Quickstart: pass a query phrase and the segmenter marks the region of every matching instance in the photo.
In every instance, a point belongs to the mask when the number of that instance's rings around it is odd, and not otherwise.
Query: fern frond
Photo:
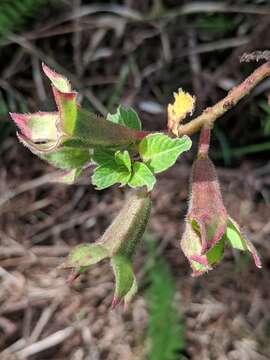
[[[150,341],[150,351],[148,355],[148,360],[180,360],[181,356],[180,352],[184,347],[184,340],[183,336],[184,330],[180,315],[174,306],[175,289],[173,279],[168,266],[164,261],[159,259],[155,263],[149,274],[151,284],[148,293],[149,316],[148,337]]]
[[[29,18],[33,17],[38,10],[47,3],[50,1],[48,0],[2,0],[0,3],[0,38],[7,34],[11,32],[17,31]]]

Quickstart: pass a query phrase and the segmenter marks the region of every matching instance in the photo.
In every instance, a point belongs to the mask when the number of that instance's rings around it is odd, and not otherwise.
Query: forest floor
[[[46,177],[37,173],[52,173],[50,168],[40,167],[40,161],[31,157],[15,140],[11,138],[8,148],[2,156],[0,185],[2,197],[7,201],[1,208],[0,232],[1,236],[0,266],[2,281],[0,291],[0,324],[3,332],[0,339],[0,349],[8,349],[1,355],[1,359],[12,359],[11,353],[19,355],[19,359],[26,355],[35,354],[28,359],[82,359],[90,353],[89,359],[142,359],[144,348],[141,338],[147,326],[147,308],[142,289],[138,294],[126,313],[121,307],[115,310],[110,309],[113,291],[113,278],[107,262],[94,267],[70,285],[66,281],[68,274],[56,269],[72,247],[79,242],[91,242],[97,239],[121,207],[124,196],[123,190],[116,188],[98,193],[89,187],[87,178],[83,178],[77,186],[65,187],[46,183]],[[270,354],[269,339],[270,309],[270,283],[269,270],[270,252],[269,241],[270,225],[269,220],[270,204],[262,200],[256,200],[269,178],[256,176],[251,163],[246,162],[237,170],[218,168],[225,202],[231,214],[243,227],[262,255],[263,268],[258,270],[249,257],[227,249],[225,259],[215,270],[200,278],[191,278],[189,266],[179,248],[188,194],[189,165],[180,163],[159,178],[159,183],[153,194],[154,207],[148,232],[158,239],[159,250],[169,263],[175,280],[179,309],[185,323],[186,351],[190,359],[268,359]],[[143,275],[140,269],[145,260],[145,250],[143,246],[135,260],[135,269],[140,282]],[[41,339],[47,339],[47,351],[41,352],[34,344]],[[28,180],[33,173],[33,180]]]
[[[191,2],[183,2],[187,7],[182,9],[176,1],[162,1],[171,12],[161,17],[138,19],[152,11],[148,2],[127,0],[110,2],[64,1],[54,10],[48,8],[28,27],[14,35],[5,35],[5,41],[1,44],[0,113],[2,123],[0,140],[0,359],[59,360],[141,360],[145,358],[147,344],[143,341],[148,322],[148,310],[142,286],[126,313],[121,307],[110,310],[113,292],[113,275],[106,261],[94,267],[71,284],[67,283],[68,274],[57,269],[72,247],[79,243],[96,241],[122,206],[126,191],[117,187],[97,193],[90,185],[90,174],[71,187],[48,183],[56,170],[30,154],[15,138],[15,128],[9,125],[7,110],[20,111],[46,110],[52,106],[40,67],[41,60],[67,75],[81,94],[81,100],[84,105],[101,114],[115,110],[117,102],[134,107],[141,116],[146,129],[157,130],[166,128],[166,106],[179,86],[197,96],[197,112],[221,99],[229,89],[240,81],[255,68],[256,64],[239,64],[239,56],[246,51],[269,48],[270,20],[267,2],[225,1],[223,13],[217,2],[208,3],[208,13],[204,9],[204,2],[195,3],[200,7],[195,12]],[[192,153],[183,156],[171,170],[158,176],[158,183],[153,192],[153,209],[147,235],[157,241],[157,250],[169,264],[175,281],[177,306],[183,320],[186,344],[184,354],[186,359],[201,360],[266,360],[270,358],[270,180],[269,147],[258,153],[249,149],[243,151],[241,157],[235,157],[236,149],[265,143],[269,137],[270,121],[260,104],[265,104],[270,87],[270,83],[267,79],[246,99],[219,122],[213,136],[213,156],[216,160],[225,204],[231,216],[236,219],[261,254],[263,269],[257,269],[249,256],[227,249],[224,261],[212,271],[200,278],[191,278],[189,266],[179,247],[189,195],[189,181]],[[135,258],[135,269],[139,282],[143,283],[146,249],[144,244]],[[102,6],[102,13],[94,6]],[[157,7],[161,2],[154,1]]]

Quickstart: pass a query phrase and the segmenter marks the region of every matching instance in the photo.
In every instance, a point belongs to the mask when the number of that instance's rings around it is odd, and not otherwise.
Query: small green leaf
[[[93,161],[99,165],[94,171],[92,178],[92,182],[99,190],[104,189],[117,183],[124,185],[128,182],[131,176],[131,160],[128,151],[117,151],[114,155],[114,152],[110,150],[99,149],[95,149],[93,156]]]
[[[94,171],[94,173],[92,176],[92,184],[96,186],[96,189],[101,190],[109,187],[117,183],[124,185],[129,181],[131,175],[130,174],[127,170],[126,168],[118,166],[115,162],[114,164],[110,164],[98,166]]]
[[[121,105],[119,105],[115,114],[108,114],[107,116],[107,120],[111,121],[111,122],[119,124],[130,128],[136,130],[141,130],[142,128],[141,122],[135,110],[131,108],[126,108]]]
[[[94,150],[92,158],[92,159],[96,164],[100,165],[115,164],[115,162],[114,151],[109,150],[109,149],[98,148]]]
[[[111,166],[107,165],[103,165],[98,167],[94,170],[94,173],[91,178],[92,180],[92,184],[97,187],[96,188],[97,190],[101,190],[109,187],[119,182],[119,175],[116,169]]]
[[[133,166],[133,173],[131,178],[128,183],[131,187],[138,187],[147,186],[148,191],[152,190],[156,182],[156,178],[155,177],[149,168],[143,163],[139,162],[135,162]]]
[[[82,167],[84,165],[88,162],[90,162],[90,158],[91,158],[89,151],[90,150],[85,149],[69,148],[67,147],[63,147],[58,150],[54,152],[38,154],[39,157],[48,162],[52,165],[58,168],[65,170],[70,170]]]
[[[128,151],[126,150],[122,152],[120,150],[115,153],[115,159],[116,163],[120,166],[122,166],[126,167],[129,173],[131,173],[131,161],[130,156]]]
[[[128,151],[123,151],[125,152],[117,151],[114,155],[114,152],[110,150],[99,149],[95,149],[93,156],[93,161],[99,165],[94,171],[92,178],[92,182],[98,190],[104,189],[118,183],[122,185],[126,185],[131,177],[131,160]]]
[[[173,165],[176,161],[179,155],[191,148],[191,141],[188,136],[184,136],[180,138],[173,139],[166,135],[159,133],[155,134],[151,134],[147,136],[140,142],[139,147],[139,152],[141,157],[146,164],[154,173],[158,173],[163,171],[167,169]]]
[[[126,171],[126,169],[123,169],[122,171],[118,173],[119,175],[119,183],[122,185],[126,185],[128,182],[131,176],[131,173]]]

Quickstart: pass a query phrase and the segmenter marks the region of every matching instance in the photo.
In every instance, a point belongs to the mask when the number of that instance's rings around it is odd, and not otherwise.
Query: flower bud
[[[73,277],[85,271],[92,265],[100,261],[105,258],[110,258],[116,281],[115,290],[112,307],[115,307],[123,298],[126,306],[130,302],[137,290],[137,282],[132,267],[132,258],[141,239],[149,219],[151,204],[150,195],[144,190],[137,190],[129,197],[118,215],[102,236],[100,240],[93,244],[82,244],[74,248],[66,260],[61,266],[61,268],[71,268],[73,271]]]
[[[22,132],[18,136],[20,141],[32,151],[35,153],[40,153],[54,151],[64,139],[69,137],[72,135],[72,131],[76,119],[77,105],[76,103],[77,93],[72,90],[69,81],[63,76],[55,72],[43,63],[42,65],[43,71],[51,81],[54,95],[58,110],[58,112],[52,113],[40,112],[32,114],[22,114],[10,113],[11,117]]]
[[[212,269],[212,267],[222,259],[225,245],[229,245],[240,250],[251,252],[257,267],[261,266],[260,260],[255,249],[249,241],[243,237],[237,225],[228,215],[223,203],[222,197],[218,180],[214,165],[208,156],[208,152],[210,137],[210,129],[207,127],[203,127],[201,132],[198,156],[193,165],[191,179],[191,193],[188,213],[186,217],[186,225],[184,233],[181,240],[181,247],[185,255],[188,259],[193,270],[193,276],[198,276]]]
[[[83,109],[77,103],[77,92],[73,91],[69,82],[65,77],[52,70],[46,65],[42,63],[43,71],[50,80],[57,108],[57,112],[39,112],[32,114],[23,114],[11,113],[10,115],[20,130],[18,137],[20,141],[34,153],[38,155],[45,153],[58,151],[61,146],[66,146],[74,148],[90,148],[104,146],[110,147],[120,145],[129,145],[143,138],[147,133],[130,129],[126,127],[107,120]]]
[[[58,131],[57,126],[60,120],[59,113],[53,112],[51,113],[47,112],[38,112],[31,114],[25,114],[9,113],[12,119],[20,129],[20,133],[17,133],[19,140],[34,153],[39,152],[48,152],[54,150],[58,145],[60,136]]]

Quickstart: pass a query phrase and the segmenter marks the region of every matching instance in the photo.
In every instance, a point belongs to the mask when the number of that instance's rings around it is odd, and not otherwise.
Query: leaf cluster
[[[31,151],[54,166],[66,172],[55,180],[70,184],[74,182],[89,165],[95,165],[92,177],[92,182],[96,189],[101,190],[116,184],[127,185],[133,188],[146,187],[148,191],[152,190],[156,182],[155,174],[164,171],[173,165],[181,153],[190,149],[191,141],[186,135],[181,138],[172,138],[162,133],[150,133],[143,131],[141,122],[136,112],[132,109],[119,106],[115,114],[108,114],[106,118],[100,117],[82,108],[78,103],[78,93],[74,91],[68,79],[64,76],[56,72],[43,63],[42,69],[51,82],[52,89],[57,111],[53,112],[38,112],[30,114],[10,113],[12,118],[21,131],[17,134],[20,141]],[[176,101],[171,110],[174,115],[174,110],[181,111],[180,101]],[[176,100],[180,97],[186,105],[191,102],[184,101],[188,95],[183,93],[182,97],[176,94]],[[191,104],[195,103],[192,97]]]
[[[166,170],[174,164],[179,156],[185,151],[189,150],[191,146],[191,140],[186,136],[181,138],[173,139],[162,133],[154,133],[146,136],[140,141],[125,149],[117,148],[110,149],[106,148],[95,148],[92,159],[96,165],[92,178],[92,182],[98,190],[104,189],[118,182],[121,186],[128,185],[133,188],[146,186],[149,192],[152,190],[156,182],[155,174],[159,173]],[[125,108],[120,105],[115,114],[108,114],[107,119],[112,122],[127,127],[131,129],[140,131],[142,128],[141,122],[136,112],[130,108]]]

